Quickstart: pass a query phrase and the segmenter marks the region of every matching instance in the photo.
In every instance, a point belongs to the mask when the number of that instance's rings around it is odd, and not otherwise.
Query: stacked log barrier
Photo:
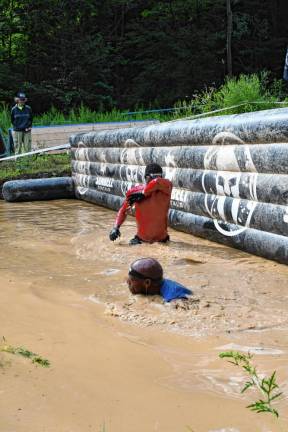
[[[75,198],[74,185],[71,177],[53,177],[51,178],[30,179],[24,180],[14,180],[5,182],[2,190],[4,199],[9,202],[26,201],[51,200]]]
[[[116,210],[119,208],[128,189],[133,185],[144,181],[145,166],[152,162],[159,163],[163,168],[165,177],[172,181],[173,187],[169,217],[169,224],[177,229],[238,248],[248,252],[288,264],[288,109],[283,108],[230,116],[212,117],[207,119],[178,121],[144,127],[75,135],[70,138],[72,157],[72,172],[76,197]]]

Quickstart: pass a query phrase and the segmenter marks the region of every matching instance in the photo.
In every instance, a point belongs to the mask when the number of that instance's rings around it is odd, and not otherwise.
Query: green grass
[[[28,349],[24,347],[15,347],[11,345],[6,344],[5,338],[3,338],[3,342],[0,346],[0,351],[4,353],[7,353],[16,355],[24,357],[29,359],[35,364],[39,365],[43,367],[47,367],[51,366],[49,360],[42,357]]]
[[[69,153],[62,153],[60,154],[46,154],[30,156],[7,161],[0,162],[0,183],[13,179],[28,177],[31,178],[39,176],[44,177],[55,177],[67,175],[70,175],[71,171],[71,158]]]

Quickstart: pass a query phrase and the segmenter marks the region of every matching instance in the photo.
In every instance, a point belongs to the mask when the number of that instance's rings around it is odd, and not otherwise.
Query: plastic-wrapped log
[[[288,238],[283,236],[273,234],[248,228],[244,229],[236,225],[221,222],[216,224],[212,219],[191,214],[175,210],[169,210],[169,225],[175,229],[214,241],[243,250],[243,251],[288,264]],[[76,187],[76,196],[89,202],[115,210],[119,209],[123,202],[123,198],[94,190],[80,187]],[[221,232],[218,231],[216,227],[221,228]]]
[[[164,177],[172,181],[174,187],[187,189],[192,191],[232,197],[283,205],[288,205],[288,175],[280,175],[266,174],[200,170],[172,168],[163,168]],[[71,161],[73,173],[92,176],[94,184],[101,183],[99,176],[136,183],[140,183],[144,182],[144,175],[145,167],[134,165],[125,165]]]
[[[255,229],[272,233],[288,236],[288,207],[274,204],[261,203],[224,196],[220,196],[201,193],[178,189],[173,189],[171,200],[171,207],[186,212],[192,213],[200,216],[204,216],[245,227],[249,227]]]
[[[280,144],[238,145],[215,146],[175,147],[127,148],[123,149],[119,148],[87,148],[71,149],[72,153],[72,158],[78,161],[96,162],[117,164],[140,165],[146,165],[155,161],[162,166],[171,167],[201,169],[238,172],[253,172],[279,174],[288,174],[288,144]]]
[[[288,238],[283,236],[248,228],[242,231],[239,226],[231,224],[220,222],[216,225],[215,221],[205,217],[197,216],[196,215],[175,210],[170,210],[169,215],[169,225],[178,230],[233,247],[255,255],[270,259],[283,263],[288,264]],[[221,229],[220,233],[217,229]]]
[[[4,183],[2,191],[4,199],[9,202],[22,201],[48,200],[70,198],[75,198],[74,187],[73,181],[71,177],[55,177],[53,178],[47,178],[23,180],[8,181]]]
[[[70,139],[71,146],[76,147],[80,145],[91,147],[125,147],[127,144],[127,140],[133,140],[136,146],[157,146],[194,145],[216,144],[215,140],[218,135],[219,142],[226,143],[226,133],[235,134],[237,138],[245,143],[257,143],[288,142],[288,108],[280,108],[248,113],[232,115],[211,117],[193,120],[182,120],[143,127],[96,132],[91,132],[84,134],[73,135]]]
[[[122,197],[113,195],[108,193],[100,192],[94,189],[89,189],[81,186],[75,185],[75,192],[76,198],[82,199],[95,204],[100,205],[113,210],[118,210],[124,202],[124,198]]]
[[[131,165],[110,164],[102,163],[93,163],[78,161],[72,161],[71,164],[72,168],[72,172],[82,174],[96,176],[110,177],[116,179],[135,182],[144,182],[145,166]]]
[[[213,219],[220,220],[241,226],[248,227],[273,233],[288,236],[288,206],[263,203],[241,199],[189,191],[182,189],[173,188],[170,207],[175,209],[201,216],[209,217]],[[95,177],[78,174],[74,176],[75,184],[78,186],[89,189],[95,189],[101,192],[106,192],[115,195],[124,196],[126,192],[132,185],[132,183],[105,177]]]
[[[104,192],[122,197],[123,197],[130,188],[135,185],[135,183],[119,180],[110,177],[94,176],[89,176],[77,173],[73,173],[72,176],[75,185],[84,188],[90,189],[94,189],[100,192]]]

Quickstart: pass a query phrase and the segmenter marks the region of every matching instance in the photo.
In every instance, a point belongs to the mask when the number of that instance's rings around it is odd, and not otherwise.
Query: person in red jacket
[[[167,232],[168,218],[168,213],[172,189],[172,184],[170,180],[162,178],[162,168],[157,164],[153,163],[146,166],[145,173],[145,184],[138,185],[129,189],[126,194],[126,198],[117,215],[114,227],[110,232],[109,237],[111,241],[116,240],[121,234],[119,229],[125,220],[128,212],[134,204],[137,229],[137,233],[134,238],[130,240],[129,245],[141,244],[143,242],[165,242],[169,241],[169,236]]]

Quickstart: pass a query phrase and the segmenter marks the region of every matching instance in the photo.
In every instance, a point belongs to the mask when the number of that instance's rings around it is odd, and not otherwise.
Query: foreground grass
[[[59,177],[71,174],[71,158],[69,153],[62,153],[60,154],[46,154],[30,156],[25,157],[14,160],[0,162],[0,184],[13,179],[43,177]]]
[[[256,367],[251,361],[253,357],[250,353],[246,354],[236,351],[227,351],[219,354],[220,358],[228,359],[229,363],[242,368],[248,377],[248,379],[240,392],[243,393],[250,389],[256,389],[260,394],[260,398],[246,407],[249,409],[257,413],[269,413],[278,418],[279,414],[274,405],[275,401],[281,397],[283,393],[279,390],[279,386],[276,382],[276,370],[270,376],[266,377],[259,373]]]
[[[7,344],[5,338],[3,338],[3,342],[0,346],[0,352],[2,352],[12,354],[30,359],[34,364],[39,365],[43,367],[49,367],[51,362],[47,359],[42,357],[28,349],[24,347],[15,347],[11,345]]]

